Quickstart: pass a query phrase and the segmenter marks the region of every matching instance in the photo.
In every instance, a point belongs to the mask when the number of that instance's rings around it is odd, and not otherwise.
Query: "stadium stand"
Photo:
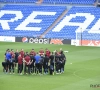
[[[2,9],[1,7],[0,18],[0,36],[8,36],[25,37],[23,36],[32,37],[37,37],[44,33],[59,17],[67,8],[66,6],[46,6],[28,5],[5,5]],[[99,26],[100,20],[100,8],[99,8],[92,6],[91,7],[85,6],[86,7],[80,6],[75,7],[73,6],[65,15],[54,27],[45,34],[43,36],[46,38],[61,38],[72,39],[76,39],[76,35],[76,31],[78,31],[79,27],[80,24],[85,22],[86,21],[87,21],[86,24],[84,24],[81,26],[84,31],[82,34],[79,32],[77,33],[78,35],[77,37],[81,39],[81,34],[84,41],[85,39],[87,40],[92,38],[94,40],[100,40],[100,34],[99,36],[100,30]],[[57,28],[60,24],[65,18],[66,17],[67,17],[69,18],[62,23],[65,26],[63,27],[61,26]],[[79,25],[65,25],[69,23],[77,24]],[[73,15],[76,17],[71,17],[70,19],[68,16],[70,16]],[[18,16],[19,15],[21,16],[16,19],[14,18]],[[80,14],[81,12],[81,16]],[[90,17],[91,15],[91,19]],[[13,20],[14,19],[16,20]],[[96,28],[93,28],[94,27]],[[92,28],[94,29],[91,29]]]
[[[72,7],[68,12],[63,18],[53,29],[49,31],[50,32],[46,34],[45,37],[48,38],[52,37],[53,38],[63,38],[72,39],[76,39],[76,31],[78,30],[80,23],[84,23],[86,19],[86,22],[87,20],[86,24],[81,25],[82,27],[82,29],[83,27],[85,31],[82,33],[82,37],[85,41],[85,39],[87,40],[92,38],[94,40],[100,40],[100,34],[99,36],[100,30],[99,24],[100,20],[99,21],[100,17],[100,8],[92,7]],[[69,19],[71,17],[69,17],[65,20],[64,20],[66,16],[71,16],[72,15],[74,16],[69,20]],[[77,33],[79,34],[78,37],[80,40],[81,38],[81,33]],[[90,30],[94,25],[95,27],[96,28],[92,29],[94,31],[90,31]],[[63,27],[61,26],[64,24],[66,23],[67,24]],[[61,21],[62,23],[62,25],[60,25]],[[73,24],[71,25],[69,25],[69,23]],[[77,15],[75,18],[76,13]],[[69,22],[67,22],[68,19],[69,21]],[[87,26],[87,27],[84,26],[88,25]],[[81,16],[80,14],[81,12]],[[98,25],[97,23],[98,21]],[[99,30],[98,28],[99,26]],[[82,32],[81,30],[80,32]],[[76,24],[78,25],[75,25]],[[89,33],[90,32],[92,33]]]
[[[35,37],[39,36],[50,26],[51,26],[54,21],[61,15],[64,10],[66,10],[66,6],[39,6],[35,5],[37,6],[29,5],[5,5],[1,10],[0,15],[1,13],[0,18],[1,16],[0,21],[0,35],[3,36],[1,35],[6,36],[4,35],[9,36],[17,36],[21,37],[26,36],[30,37],[34,36]],[[17,19],[13,19],[16,17],[17,17]],[[26,25],[24,27],[22,24]],[[17,28],[19,25],[20,27],[18,28]],[[20,24],[21,25],[22,25],[21,27]],[[18,14],[15,14],[16,13]],[[41,27],[43,28],[40,28]]]
[[[58,4],[95,4],[93,3],[97,0],[43,0],[43,3],[48,4],[48,3],[51,4],[55,4],[53,3]],[[23,3],[33,3],[37,1],[38,0],[0,0],[0,2],[7,2],[14,3],[12,2]]]

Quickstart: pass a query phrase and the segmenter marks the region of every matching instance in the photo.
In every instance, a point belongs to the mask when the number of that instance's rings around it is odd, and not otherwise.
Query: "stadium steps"
[[[56,24],[61,20],[68,11],[68,9],[66,9],[55,21],[47,30],[44,31],[46,32],[42,32],[44,33],[40,35],[40,38],[43,38],[49,31],[53,29]]]

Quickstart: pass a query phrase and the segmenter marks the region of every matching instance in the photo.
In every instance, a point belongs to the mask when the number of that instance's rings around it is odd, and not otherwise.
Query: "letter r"
[[[15,14],[17,16],[13,18],[12,18],[9,20],[0,20],[0,23],[3,29],[6,30],[10,30],[10,26],[9,26],[8,22],[13,22],[19,20],[17,19],[22,19],[23,17],[23,15],[21,11],[15,11],[5,10],[1,10],[0,13],[0,19],[3,15],[8,14]]]

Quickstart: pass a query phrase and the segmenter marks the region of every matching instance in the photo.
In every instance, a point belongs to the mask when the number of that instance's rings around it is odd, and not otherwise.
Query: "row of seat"
[[[73,35],[69,33],[68,33],[64,35],[64,33],[59,34],[61,33],[57,34],[56,32],[55,34],[47,35],[47,37],[44,36],[44,38],[53,38],[57,39],[55,38],[59,39],[57,38],[66,39],[71,39],[84,40],[100,40],[100,34],[98,33],[99,34],[94,33],[96,34],[86,32],[82,33],[77,33],[76,36],[73,34]],[[25,36],[30,37],[39,37],[40,35],[39,33],[39,35],[33,32],[34,33],[30,32],[26,31],[28,32],[22,32],[18,31],[20,32],[13,31],[9,31],[11,32],[7,31],[5,32],[0,32],[0,36],[8,36],[21,37],[27,37]],[[70,37],[75,37],[76,38],[73,38]],[[56,35],[56,36],[55,37],[55,35]],[[58,38],[58,36],[59,36],[59,37]]]
[[[21,37],[26,37],[24,36],[31,37],[36,37],[40,36],[40,33],[42,32],[36,33],[37,32],[33,33],[35,32],[25,31],[27,32],[23,31],[7,31],[1,32],[0,30],[0,36],[8,36]]]
[[[55,4],[53,3],[58,4],[94,4],[96,0],[43,0],[43,3]],[[0,2],[13,2],[16,3],[14,2],[21,3],[34,3],[38,1],[36,0],[0,0]]]

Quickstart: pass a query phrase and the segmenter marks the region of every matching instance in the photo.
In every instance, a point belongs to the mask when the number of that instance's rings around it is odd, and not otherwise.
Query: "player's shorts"
[[[11,61],[14,62],[15,62],[15,58],[12,58]]]
[[[2,62],[2,66],[5,68],[7,66],[7,62]]]
[[[18,59],[16,57],[15,59],[15,63],[18,63]]]

